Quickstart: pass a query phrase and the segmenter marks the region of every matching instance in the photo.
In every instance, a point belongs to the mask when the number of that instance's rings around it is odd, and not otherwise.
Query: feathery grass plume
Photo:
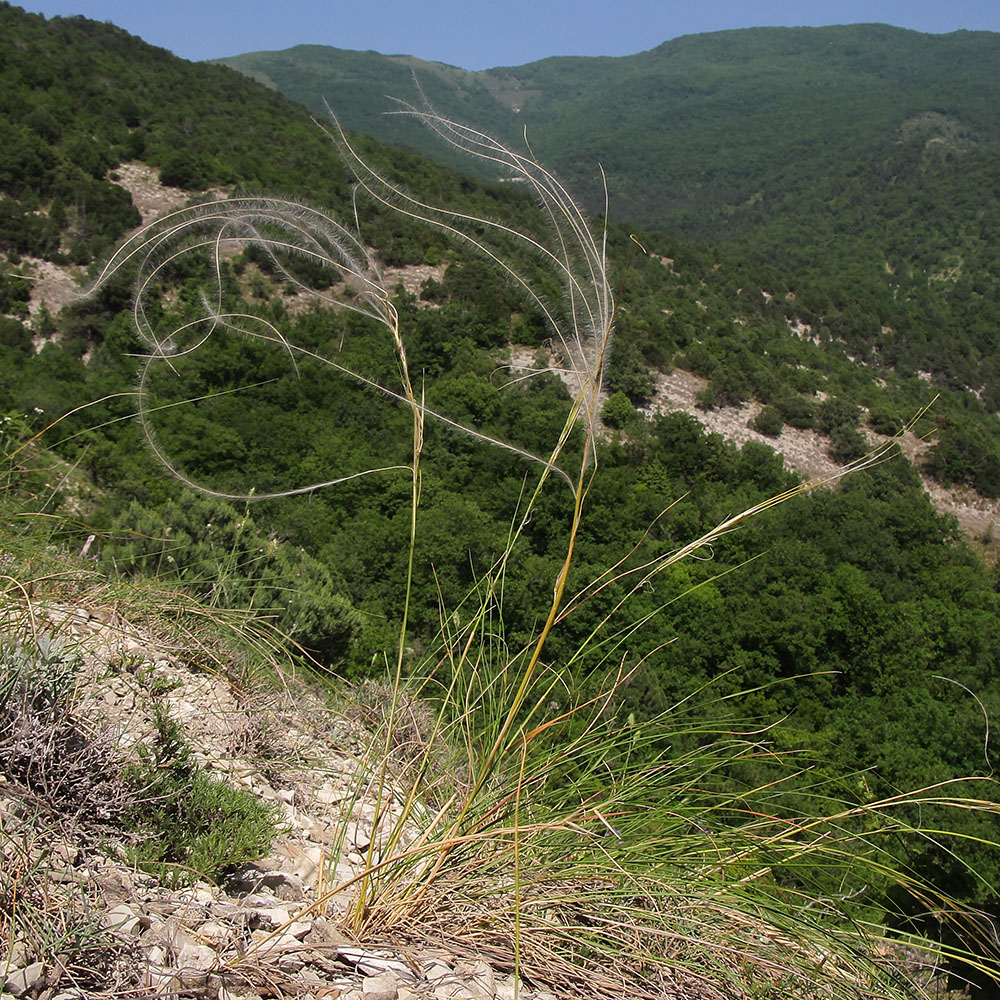
[[[407,371],[405,335],[374,257],[359,234],[317,210],[275,199],[237,198],[177,211],[137,235],[116,253],[98,279],[137,264],[136,327],[149,350],[139,381],[140,415],[154,450],[172,474],[192,485],[152,434],[148,396],[150,370],[173,366],[222,329],[270,342],[296,367],[309,358],[375,389],[412,413],[411,507],[407,599],[400,611],[399,645],[383,712],[358,763],[354,800],[345,813],[343,840],[353,813],[371,817],[362,863],[314,904],[318,909],[354,893],[342,919],[362,941],[445,941],[457,954],[474,950],[524,980],[572,996],[901,998],[927,995],[938,986],[937,963],[959,958],[979,975],[998,981],[995,936],[985,920],[917,880],[898,857],[898,844],[923,838],[957,852],[948,831],[921,828],[920,810],[932,807],[998,813],[994,801],[963,795],[960,781],[871,802],[847,795],[848,781],[820,780],[812,757],[776,748],[766,726],[697,719],[688,699],[646,724],[619,718],[613,706],[627,678],[626,656],[641,650],[642,624],[621,617],[632,597],[669,566],[702,552],[744,521],[829,480],[807,482],[735,515],[665,557],[639,563],[629,554],[567,601],[565,591],[590,484],[597,471],[597,431],[603,367],[616,316],[603,235],[595,235],[573,199],[534,158],[435,114],[405,107],[450,143],[503,168],[533,191],[549,224],[546,239],[505,224],[425,202],[372,170],[336,123],[331,135],[357,176],[359,195],[443,230],[497,263],[545,315],[575,388],[572,412],[547,455],[533,455],[428,409]],[[443,611],[437,645],[419,664],[407,663],[407,619],[419,501],[423,426],[428,418],[520,454],[542,468],[524,495],[504,550],[460,608]],[[301,284],[281,258],[297,254],[330,270],[345,293],[318,293],[323,304],[362,312],[387,328],[400,382],[391,388],[290,342],[269,319],[223,308],[223,254],[248,244],[261,248],[290,283]],[[570,485],[568,540],[545,620],[524,647],[510,647],[504,632],[504,574],[541,490],[553,472]],[[150,300],[165,269],[188,251],[209,252],[219,294],[202,300],[202,315],[173,330],[159,330]],[[547,639],[583,603],[613,583],[623,596],[565,663],[548,662]],[[508,254],[517,245],[531,250],[563,282],[567,302],[555,307]],[[902,894],[949,935],[935,942],[906,923],[891,931],[892,893]],[[581,423],[587,443],[572,473],[559,464],[569,435]],[[290,495],[396,467],[359,470],[262,496]],[[602,664],[608,677],[584,696],[572,667]],[[857,470],[890,457],[891,443],[852,465]],[[731,776],[740,765],[763,777],[755,784],[741,786]],[[427,704],[415,726],[414,698]]]
[[[199,351],[217,331],[226,331],[275,345],[296,373],[306,358],[374,390],[425,418],[433,418],[477,439],[512,451],[547,468],[550,460],[457,422],[425,406],[414,390],[408,369],[403,332],[377,259],[360,237],[327,214],[296,202],[273,198],[236,197],[196,205],[169,213],[127,240],[106,263],[91,286],[90,295],[112,276],[125,269],[137,270],[132,314],[135,330],[148,352],[141,361],[136,408],[149,446],[167,471],[184,484],[214,496],[232,500],[262,500],[307,493],[362,476],[408,470],[408,466],[370,467],[327,480],[268,492],[250,484],[244,492],[226,492],[193,481],[172,462],[167,448],[159,442],[151,421],[150,379],[159,367],[175,372],[180,360]],[[350,311],[369,317],[384,327],[396,356],[398,384],[382,384],[362,373],[287,340],[274,322],[258,314],[224,311],[223,258],[249,247],[262,251],[282,279],[323,307]],[[159,283],[185,256],[208,252],[215,296],[201,296],[201,315],[178,326],[159,329],[153,302],[162,291]],[[327,272],[339,293],[309,287],[284,264],[282,256],[300,257]]]
[[[374,201],[462,240],[499,267],[544,315],[562,359],[562,369],[574,386],[574,405],[570,421],[582,416],[588,429],[588,458],[595,459],[594,447],[604,364],[612,336],[615,307],[606,258],[606,232],[597,238],[579,206],[557,178],[536,162],[532,156],[511,149],[486,134],[435,114],[400,102],[398,113],[416,117],[447,143],[476,158],[492,162],[509,177],[518,180],[535,196],[550,231],[546,240],[512,227],[509,223],[429,204],[374,171],[357,151],[331,112],[335,128],[331,135],[356,176],[361,189]],[[549,302],[541,290],[509,259],[510,244],[528,249],[559,277],[565,294],[564,310]]]

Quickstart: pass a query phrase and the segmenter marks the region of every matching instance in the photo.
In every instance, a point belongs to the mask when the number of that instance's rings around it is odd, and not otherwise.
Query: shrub
[[[851,428],[856,428],[861,415],[860,407],[838,397],[831,397],[822,401],[817,408],[815,420],[817,429],[828,436],[836,427],[845,426]]]
[[[784,420],[780,411],[777,407],[768,405],[762,408],[753,421],[754,428],[761,433],[773,437],[779,436],[784,425]]]
[[[868,449],[867,443],[855,427],[845,424],[834,426],[829,433],[830,445],[828,450],[830,457],[840,464],[846,465],[864,456]]]
[[[195,761],[182,729],[161,704],[156,706],[154,718],[155,736],[151,746],[142,750],[142,761],[127,770],[131,784],[140,798],[124,818],[124,823],[142,836],[133,853],[136,862],[142,868],[178,885],[201,878],[218,882],[230,868],[240,867],[266,854],[277,832],[280,820],[274,808],[210,775]]]
[[[77,718],[70,705],[81,658],[57,640],[40,634],[25,642],[8,637],[0,639],[0,771],[19,787],[25,800],[51,815],[94,824],[114,824],[132,800],[132,792],[122,773],[123,760],[112,732],[95,730]]]
[[[312,652],[327,668],[334,669],[347,655],[361,624],[357,613],[338,589],[329,569],[313,556],[290,544],[269,539],[246,510],[242,512],[221,500],[186,490],[175,500],[153,509],[133,501],[112,521],[111,530],[100,556],[104,570],[158,576],[162,579],[182,581],[195,593],[208,596],[220,607],[249,608],[274,615],[289,639]]]
[[[618,429],[624,427],[631,419],[635,417],[637,412],[626,394],[621,391],[617,391],[608,398],[601,409],[601,420],[610,427]]]
[[[812,401],[803,396],[796,394],[787,394],[774,401],[774,406],[779,412],[785,423],[796,429],[809,429],[813,426],[815,414],[815,408]]]
[[[188,152],[173,154],[163,165],[160,170],[160,181],[163,185],[177,187],[189,190],[199,191],[204,189],[208,182],[203,163],[194,155]]]
[[[606,382],[608,390],[613,393],[620,392],[625,395],[630,402],[636,404],[649,399],[655,391],[656,383],[643,356],[634,344],[624,339],[618,339],[613,344],[607,369]]]
[[[868,424],[875,433],[886,436],[894,436],[903,430],[903,421],[888,409],[873,407],[869,413]]]

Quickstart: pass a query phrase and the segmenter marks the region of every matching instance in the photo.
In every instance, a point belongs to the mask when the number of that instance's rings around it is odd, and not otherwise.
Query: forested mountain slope
[[[597,212],[605,208],[600,163],[609,180],[612,217],[735,251],[742,257],[778,265],[795,284],[810,278],[815,293],[802,303],[804,322],[822,321],[852,299],[868,317],[850,336],[855,353],[978,389],[995,381],[1000,268],[995,250],[1000,234],[1000,95],[1000,35],[979,32],[932,36],[877,24],[840,27],[744,30],[683,37],[637,55],[623,58],[559,58],[472,74],[436,64],[417,65],[416,72],[436,108],[453,115],[469,114],[516,137],[526,128],[534,150]],[[254,53],[225,60],[322,113],[322,97],[329,97],[347,122],[388,140],[407,142],[434,157],[433,138],[395,117],[371,118],[378,101],[372,79],[384,74],[403,84],[401,58],[303,47],[275,53]],[[392,93],[420,102],[413,85]]]
[[[44,21],[0,6],[5,101],[0,246],[5,254],[0,399],[9,475],[26,477],[38,516],[60,512],[63,537],[107,570],[188,587],[216,604],[265,611],[327,669],[357,677],[382,673],[399,637],[400,608],[407,607],[410,640],[400,654],[410,670],[442,634],[469,624],[468,601],[506,546],[540,468],[487,437],[542,456],[561,435],[572,405],[546,323],[510,280],[467,247],[359,195],[356,206],[336,150],[303,109],[222,67],[191,66],[111,27],[77,19]],[[845,794],[858,798],[967,774],[989,783],[984,727],[1000,708],[997,580],[951,519],[936,513],[911,465],[896,457],[735,530],[633,594],[615,573],[658,561],[739,511],[795,485],[777,453],[757,442],[735,448],[682,412],[649,413],[655,380],[677,368],[707,380],[698,404],[717,409],[752,400],[761,432],[779,442],[783,426],[815,430],[818,445],[843,463],[865,454],[865,434],[891,436],[933,399],[935,387],[902,365],[858,364],[865,329],[882,323],[848,287],[838,292],[738,255],[660,235],[611,226],[607,241],[618,308],[594,478],[566,592],[586,596],[549,639],[544,666],[574,664],[565,697],[591,694],[610,665],[635,672],[617,700],[624,718],[642,720],[682,704],[729,731],[744,721],[784,746],[801,743],[825,755],[817,786],[852,775]],[[388,391],[401,365],[385,328],[348,309],[352,291],[316,264],[260,250],[274,216],[216,258],[207,244],[155,271],[143,314],[164,346],[150,375],[133,321],[131,277],[124,274],[56,316],[28,300],[43,264],[81,269],[138,221],[125,181],[141,169],[193,195],[305,195],[352,231],[417,282],[386,288],[422,401],[452,422],[428,420],[421,459],[419,530],[408,572],[413,426]],[[490,625],[499,647],[523,650],[544,620],[571,529],[564,483],[553,475],[523,526],[502,582],[502,614]],[[953,387],[915,429],[940,436],[928,461],[941,480],[1000,494],[995,398]],[[546,221],[516,185],[485,185],[409,154],[360,139],[356,145],[389,179],[426,198],[546,238]],[[980,875],[973,877],[945,847],[926,843],[906,861],[964,899],[994,908],[999,863],[978,813],[964,826]],[[544,302],[559,303],[560,284],[530,252],[502,251]],[[147,430],[179,474],[217,491],[208,497],[166,475],[144,438]],[[623,601],[628,610],[607,645],[586,643]],[[206,317],[206,310],[276,334],[249,339]],[[562,464],[571,471],[582,461],[583,428],[568,432]],[[726,781],[767,783],[769,765],[753,761]],[[697,725],[670,745],[682,755],[699,744]],[[250,502],[232,498],[301,488],[295,496]],[[134,419],[137,384],[144,393],[144,425]],[[308,485],[345,477],[335,488],[308,490]]]

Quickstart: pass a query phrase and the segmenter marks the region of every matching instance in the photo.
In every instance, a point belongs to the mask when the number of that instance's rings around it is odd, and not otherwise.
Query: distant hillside
[[[964,241],[963,256],[928,275],[905,261],[878,256],[890,222],[867,225],[875,256],[839,260],[840,246],[848,244],[849,212],[816,221],[846,234],[822,244],[829,253],[824,272],[805,277],[776,253],[766,264],[752,262],[753,249],[705,252],[664,236],[642,237],[654,253],[650,266],[633,265],[619,317],[619,346],[611,361],[609,384],[641,405],[651,396],[650,368],[666,372],[673,363],[711,382],[705,399],[723,407],[742,403],[779,404],[786,427],[812,428],[814,403],[799,396],[822,390],[860,404],[904,421],[930,397],[929,380],[959,391],[936,405],[941,438],[930,459],[932,472],[944,486],[971,484],[984,496],[1000,496],[1000,360],[994,347],[1000,316],[994,242],[986,239],[997,184],[968,191],[958,183],[965,175],[928,169],[916,172],[933,207],[915,221],[904,213],[896,221],[912,260],[942,242]],[[0,129],[9,141],[0,144],[0,247],[9,257],[0,279],[0,312],[30,321],[31,332],[12,318],[2,341],[17,346],[51,335],[53,327],[39,303],[59,304],[43,288],[50,265],[85,265],[139,221],[128,181],[140,160],[169,185],[195,194],[209,187],[296,196],[341,212],[349,205],[350,181],[327,139],[302,107],[223,67],[189,64],[116,28],[77,18],[46,19],[0,4],[0,63],[2,75]],[[786,80],[793,74],[760,54],[782,39],[802,42],[789,50],[803,68],[817,41],[880,36],[906,47],[994,43],[994,36],[972,35],[937,39],[886,28],[740,32],[678,40],[629,60],[552,59],[529,67],[475,74],[406,57],[340,52],[340,97],[357,96],[343,107],[346,124],[361,128],[413,122],[374,114],[383,92],[408,83],[414,66],[429,98],[446,110],[448,87],[459,88],[464,110],[495,119],[517,107],[586,106],[585,89],[602,76],[621,85],[646,64],[669,68],[678,77],[715,46],[715,94],[735,93],[719,73],[727,43],[732,50],[730,79]],[[366,156],[403,184],[435,201],[538,228],[542,223],[515,185],[484,187],[418,156],[365,141]],[[419,265],[442,269],[458,259],[443,236],[361,204],[363,234],[390,266]],[[479,277],[459,279],[457,268],[425,294],[446,302],[457,292],[496,313],[498,303],[510,304],[510,290]],[[85,354],[104,338],[107,318],[61,319],[70,350]],[[494,339],[539,344],[545,332],[519,320],[518,328]],[[985,144],[954,135],[967,146],[954,162],[964,168]],[[904,178],[884,191],[921,204]],[[289,51],[309,60],[337,51],[305,47]],[[38,385],[29,378],[25,385],[24,406],[37,396]],[[892,375],[911,387],[904,395],[886,386]],[[977,97],[979,121],[998,116]],[[947,144],[925,140],[931,159]],[[611,237],[623,262],[624,232]],[[536,144],[552,144],[550,129],[542,128]],[[752,331],[763,322],[769,332],[763,341]],[[417,133],[421,141],[438,140],[426,128]],[[618,178],[610,177],[613,200],[619,197]],[[818,374],[809,382],[800,375],[803,366]],[[984,79],[970,59],[969,78]],[[943,119],[929,118],[924,125],[944,128]],[[678,261],[664,270],[656,256]],[[795,350],[782,345],[795,333]],[[828,383],[835,363],[838,385]]]
[[[442,152],[432,138],[392,117],[374,116],[390,107],[384,95],[418,101],[413,73],[429,101],[442,112],[515,137],[527,126],[533,149],[579,191],[582,185],[595,207],[604,204],[596,167],[599,162],[608,173],[616,216],[678,232],[691,240],[739,243],[796,209],[798,200],[826,205],[847,193],[882,195],[885,186],[905,186],[946,165],[953,180],[981,166],[1000,145],[1000,35],[982,32],[931,36],[879,24],[841,27],[748,29],[682,37],[635,56],[616,58],[552,58],[521,66],[473,72],[407,57],[312,46],[247,54],[222,60],[324,115],[327,101],[347,124],[389,142],[405,141],[435,158]]]
[[[1000,157],[1000,34],[960,32],[934,37],[878,24],[847,27],[743,30],[684,37],[635,56],[620,58],[560,58],[476,73],[400,57],[309,47],[235,57],[224,62],[259,77],[321,113],[324,96],[348,125],[440,157],[435,138],[398,118],[373,116],[386,92],[413,99],[412,67],[435,108],[518,139],[526,127],[532,150],[596,211],[604,211],[604,188],[599,166],[606,172],[612,216],[779,267],[795,285],[809,278],[815,293],[801,299],[804,322],[830,328],[860,359],[930,372],[942,382],[981,389],[996,380],[995,331],[1000,323]],[[866,317],[849,331],[835,329],[826,318],[849,310]]]
[[[140,160],[159,169],[163,182],[196,192],[217,185],[245,185],[251,189],[279,190],[329,202],[348,195],[347,175],[330,162],[329,144],[302,109],[277,93],[246,86],[245,81],[221,67],[188,63],[113,26],[76,17],[48,19],[0,2],[0,247],[39,257],[64,257],[82,265],[103,252],[140,219],[125,192],[108,176],[120,163]]]
[[[515,117],[508,106],[497,99],[491,76],[404,55],[384,56],[372,51],[360,52],[317,45],[301,45],[279,52],[259,51],[216,61],[237,70],[310,109],[320,120],[327,120],[331,109],[348,129],[373,136],[386,143],[409,148],[438,161],[484,176],[484,166],[470,157],[453,153],[422,125],[408,117],[390,113],[399,107],[391,98],[420,105],[424,99],[452,117],[494,134],[510,134]]]

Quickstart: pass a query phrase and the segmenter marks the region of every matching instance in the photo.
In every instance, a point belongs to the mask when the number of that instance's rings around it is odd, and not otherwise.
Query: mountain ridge
[[[631,57],[554,57],[529,64],[463,75],[461,99],[448,97],[458,84],[445,66],[426,81],[426,99],[440,112],[521,145],[525,141],[592,213],[603,214],[608,186],[611,217],[781,269],[792,283],[807,282],[821,289],[805,322],[813,324],[848,294],[866,315],[879,317],[863,334],[862,357],[906,358],[912,370],[937,370],[941,362],[915,328],[929,321],[963,344],[950,373],[978,392],[992,380],[993,331],[1000,320],[1000,266],[992,249],[1000,239],[1000,84],[1000,34],[979,31],[933,35],[878,24],[822,28],[761,28],[683,36]],[[388,57],[352,55],[339,70],[331,104],[344,123],[468,170],[470,162],[453,151],[443,154],[432,135],[402,118],[382,115],[388,85],[370,86],[378,66],[392,66],[400,96],[419,102],[419,93]],[[267,73],[291,97],[314,107],[321,77],[287,64],[281,52],[267,55]],[[345,81],[359,58],[365,72]]]

